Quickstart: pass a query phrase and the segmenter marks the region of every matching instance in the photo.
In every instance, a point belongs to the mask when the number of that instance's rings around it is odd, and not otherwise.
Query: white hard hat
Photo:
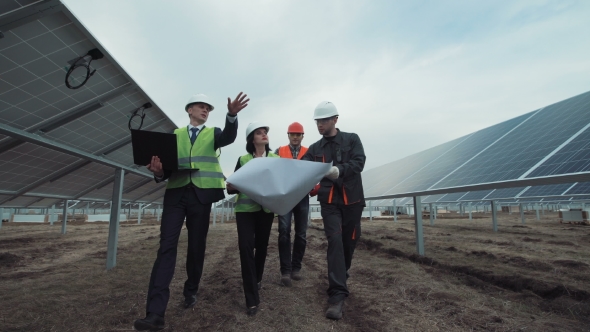
[[[269,126],[261,122],[252,122],[247,126],[246,133],[246,138],[253,132],[258,129],[260,128],[264,128],[267,130],[267,134],[269,130]]]
[[[314,120],[328,118],[339,115],[337,110],[334,104],[328,101],[321,101],[316,107],[314,111]]]
[[[209,97],[204,94],[198,94],[191,96],[185,106],[185,111],[189,109],[188,108],[191,104],[198,103],[204,103],[210,106],[211,108],[211,112],[214,108],[213,105],[210,103],[209,98]]]

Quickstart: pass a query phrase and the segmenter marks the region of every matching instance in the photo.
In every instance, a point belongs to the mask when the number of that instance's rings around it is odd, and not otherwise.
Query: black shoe
[[[193,307],[196,304],[197,300],[197,296],[195,295],[191,295],[189,296],[185,296],[184,307],[187,308]]]
[[[258,282],[257,285],[258,290],[261,290],[262,287],[261,282]]]
[[[302,280],[302,278],[301,271],[292,271],[291,275],[291,279],[297,281]]]
[[[156,314],[148,313],[144,319],[139,319],[135,321],[134,325],[134,329],[138,331],[158,331],[164,329],[165,323],[164,318]]]
[[[291,275],[289,274],[283,274],[281,278],[281,283],[283,286],[290,287],[292,286],[291,277]]]
[[[253,306],[255,307],[251,307],[247,309],[247,314],[248,316],[252,316],[256,315],[256,314],[258,310],[258,306]]]
[[[326,312],[326,317],[330,319],[337,320],[341,319],[342,317],[342,311],[344,300],[342,300],[334,304],[331,304]]]

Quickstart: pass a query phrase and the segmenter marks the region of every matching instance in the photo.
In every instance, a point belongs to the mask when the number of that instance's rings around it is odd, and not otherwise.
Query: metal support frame
[[[139,203],[138,206],[138,222],[136,223],[141,224],[142,208],[145,204]]]
[[[216,204],[214,203],[212,203],[212,212],[213,216],[212,221],[213,226],[217,225],[216,224],[216,214],[217,216],[216,208]]]
[[[55,204],[51,206],[49,217],[50,226],[53,226],[54,221],[55,205]]]
[[[536,215],[536,219],[539,220],[540,220],[539,204],[537,202],[535,205]]]
[[[66,234],[67,216],[67,212],[68,208],[69,200],[65,200],[64,203],[62,219],[62,223],[61,234]]]
[[[396,201],[394,198],[393,202],[393,206],[394,222],[397,222],[397,210]]]
[[[519,206],[520,213],[521,219],[521,223],[524,224],[525,224],[526,218],[525,220],[524,208],[522,203],[520,203]]]
[[[433,217],[435,221],[437,218],[437,209],[438,209],[437,205],[434,205],[434,209],[433,211],[434,217]]]
[[[157,222],[160,222],[161,214],[161,205],[158,205],[157,214],[157,218],[156,216]]]
[[[374,220],[373,219],[372,214],[372,201],[369,201],[369,211],[370,221]]]
[[[416,246],[417,252],[420,256],[424,256],[425,252],[424,251],[424,241],[423,232],[422,219],[422,215],[421,196],[413,196],[414,206],[414,214],[415,224]]]
[[[109,225],[109,231],[107,251],[106,269],[109,270],[116,266],[116,260],[118,240],[118,234],[120,218],[121,202],[124,179],[124,169],[115,169],[115,181],[113,187],[112,203],[111,207]]]
[[[472,202],[470,202],[468,203],[469,209],[469,220],[473,220],[472,215]]]
[[[433,206],[433,204],[431,203],[429,203],[429,211],[430,225],[433,226],[434,224]]]
[[[490,200],[491,206],[492,219],[493,227],[493,231],[496,232],[498,231],[497,212],[497,208],[496,203],[493,199],[491,202]]]

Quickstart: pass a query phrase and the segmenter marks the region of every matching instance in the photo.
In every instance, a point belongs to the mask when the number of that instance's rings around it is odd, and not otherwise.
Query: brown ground
[[[416,256],[413,221],[409,219],[364,221],[361,240],[357,247],[349,281],[351,295],[345,305],[344,319],[336,322],[324,318],[327,296],[326,243],[320,222],[316,222],[308,232],[308,246],[303,265],[305,279],[288,288],[279,285],[279,272],[276,223],[273,229],[261,295],[261,309],[255,317],[246,316],[241,282],[235,223],[218,224],[209,230],[206,262],[197,304],[193,309],[185,310],[181,308],[186,244],[186,230],[181,235],[176,273],[171,286],[171,299],[166,317],[167,331],[327,331],[456,331],[479,330],[508,331],[590,331],[590,254],[590,226],[559,224],[554,214],[548,214],[539,222],[530,214],[526,225],[521,224],[518,214],[500,214],[500,232],[491,231],[491,218],[481,218],[471,221],[459,218],[439,220],[432,227],[426,219],[424,225],[426,257]],[[148,279],[158,246],[158,225],[125,223],[120,229],[117,268],[105,272],[106,245],[108,225],[104,223],[68,223],[68,235],[60,235],[60,225],[4,224],[0,232],[0,331],[130,331],[134,320],[144,315]]]

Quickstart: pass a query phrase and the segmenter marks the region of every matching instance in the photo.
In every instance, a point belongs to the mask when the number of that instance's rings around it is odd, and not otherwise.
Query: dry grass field
[[[343,320],[335,322],[323,318],[326,307],[327,270],[325,259],[327,245],[320,222],[316,220],[308,232],[308,246],[303,264],[304,280],[298,281],[290,288],[280,286],[276,222],[272,231],[261,298],[261,309],[255,317],[247,317],[241,282],[236,230],[233,222],[210,227],[204,273],[196,307],[186,310],[182,308],[182,287],[185,277],[186,231],[182,232],[176,271],[171,287],[171,297],[166,319],[167,331],[470,331],[590,331],[590,227],[557,223],[555,214],[546,214],[540,222],[528,215],[527,223],[522,225],[518,216],[499,213],[499,233],[493,233],[489,215],[470,221],[465,218],[438,219],[433,227],[424,221],[426,256],[415,256],[415,239],[413,221],[409,219],[362,221],[362,236],[355,253],[349,284],[351,295],[346,302]],[[106,247],[108,224],[100,223],[68,225],[68,234],[60,235],[60,224],[42,225],[4,224],[0,232],[0,331],[131,331],[134,320],[144,315],[148,279],[158,246],[158,225],[144,221],[142,225],[123,223],[120,229],[117,268],[105,272]]]

